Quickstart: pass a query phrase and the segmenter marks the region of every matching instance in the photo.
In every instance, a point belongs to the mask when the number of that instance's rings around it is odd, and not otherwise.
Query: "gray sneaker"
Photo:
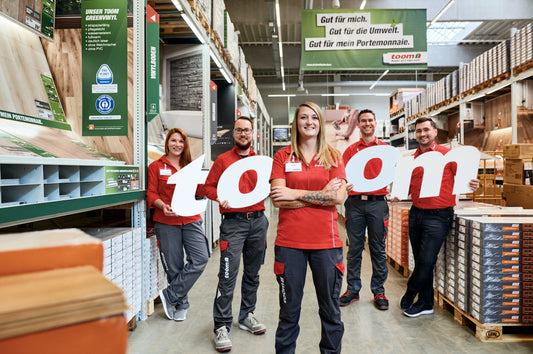
[[[174,313],[173,319],[176,321],[184,321],[186,318],[187,313],[187,309],[179,309],[181,310],[176,310]]]
[[[215,340],[215,347],[218,352],[223,352],[230,351],[232,348],[232,343],[229,337],[229,334],[226,327],[222,326],[216,330]]]
[[[258,335],[266,332],[266,326],[258,321],[254,316],[254,314],[250,312],[247,317],[240,324],[240,329],[246,330],[250,332],[255,335]]]
[[[172,320],[174,316],[174,309],[173,305],[168,302],[168,300],[164,294],[164,289],[163,289],[159,291],[159,295],[163,305],[164,311],[168,319]]]

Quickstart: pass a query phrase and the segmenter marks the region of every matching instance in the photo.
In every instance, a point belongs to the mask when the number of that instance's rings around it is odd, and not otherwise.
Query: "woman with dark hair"
[[[167,134],[165,141],[165,154],[148,166],[148,176],[147,201],[150,208],[156,208],[153,215],[156,235],[159,244],[161,260],[167,275],[168,287],[158,292],[162,301],[166,316],[177,321],[184,321],[189,307],[187,294],[202,273],[207,263],[209,256],[209,250],[207,240],[205,236],[200,215],[188,216],[176,215],[171,208],[171,202],[176,185],[166,183],[169,178],[192,161],[187,135],[179,128],[172,128]]]
[[[271,198],[275,207],[279,207],[279,220],[275,245],[275,262],[274,269],[279,285],[280,312],[275,344],[277,353],[294,353],[299,332],[299,320],[307,267],[309,263],[313,276],[322,327],[322,334],[319,346],[321,353],[340,353],[344,326],[341,320],[339,299],[344,269],[342,247],[342,242],[338,235],[336,205],[343,203],[346,192],[346,179],[344,166],[340,153],[326,142],[326,133],[325,124],[321,109],[315,103],[303,103],[297,108],[291,129],[291,145],[277,152],[274,159],[271,177]]]

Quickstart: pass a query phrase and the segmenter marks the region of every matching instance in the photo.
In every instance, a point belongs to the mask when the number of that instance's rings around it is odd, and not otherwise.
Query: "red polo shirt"
[[[170,206],[176,185],[167,183],[169,177],[178,171],[168,160],[164,154],[158,160],[154,161],[149,165],[148,170],[147,204],[150,208],[154,208],[153,203],[159,198]],[[169,225],[184,225],[200,219],[200,215],[188,216],[166,216],[161,208],[155,208],[153,219],[155,221]]]
[[[349,160],[358,152],[368,147],[382,145],[388,145],[375,137],[373,141],[367,144],[361,139],[348,147],[343,154],[344,165],[346,166]],[[373,179],[377,177],[381,171],[382,167],[382,161],[378,158],[369,160],[365,167],[364,177],[368,179]],[[363,194],[368,195],[388,195],[387,187],[382,187],[384,188],[374,191],[361,193],[361,192],[352,191],[348,192],[348,195],[359,195]]]
[[[444,168],[441,186],[439,196],[422,198],[419,198],[423,175],[423,167],[418,167],[414,169],[412,174],[409,193],[411,194],[412,201],[414,206],[421,209],[441,209],[455,206],[455,195],[452,194],[457,165],[455,162],[450,162]],[[433,143],[432,146],[423,152],[419,148],[415,151],[414,156],[415,159],[422,154],[431,151],[436,151],[441,153],[444,155],[452,149]]]
[[[217,190],[218,182],[222,174],[229,166],[243,158],[237,151],[235,145],[231,150],[218,156],[210,170],[203,188],[205,195],[210,199],[215,201],[218,197]],[[239,191],[244,194],[252,192],[254,190],[257,183],[257,173],[254,171],[246,171],[239,180]],[[247,213],[256,211],[265,210],[264,204],[263,200],[251,206],[240,208],[231,208],[225,209],[219,206],[220,213],[222,214],[234,212],[243,212]],[[255,156],[257,155],[251,148],[248,156]]]
[[[286,208],[279,208],[279,219],[275,244],[279,246],[300,249],[328,249],[342,247],[342,242],[338,235],[337,218],[337,211],[335,206],[323,206],[313,205],[294,209]],[[270,180],[277,179],[285,179],[287,188],[314,191],[321,191],[329,181],[336,177],[346,179],[344,167],[340,160],[338,167],[333,167],[328,171],[317,160],[313,159],[308,166],[294,156],[289,159],[292,149],[288,146],[278,151],[274,158]],[[287,163],[293,163],[288,169]]]

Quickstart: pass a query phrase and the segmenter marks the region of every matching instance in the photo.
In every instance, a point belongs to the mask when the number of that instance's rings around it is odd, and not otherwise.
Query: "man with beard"
[[[204,188],[205,193],[208,198],[218,202],[222,220],[220,227],[220,259],[219,280],[213,307],[215,339],[215,349],[220,352],[232,350],[232,345],[229,335],[232,324],[232,306],[233,294],[239,269],[241,254],[243,259],[243,273],[241,287],[241,302],[238,320],[240,328],[257,335],[266,332],[266,327],[255,318],[254,313],[259,283],[259,270],[264,261],[266,246],[266,234],[269,224],[264,212],[265,208],[263,201],[244,208],[232,208],[226,200],[218,200],[217,187],[220,177],[229,166],[243,158],[256,155],[251,146],[253,129],[252,121],[247,117],[240,117],[234,122],[233,131],[233,136],[235,143],[233,149],[217,157],[207,177]],[[253,191],[257,182],[257,174],[252,171],[246,171],[239,181],[239,189],[241,193],[248,193]]]

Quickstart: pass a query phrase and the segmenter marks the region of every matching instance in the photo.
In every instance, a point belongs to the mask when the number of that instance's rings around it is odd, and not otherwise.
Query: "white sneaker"
[[[187,313],[187,309],[182,309],[180,310],[176,310],[174,313],[173,319],[176,321],[184,321],[186,318]]]
[[[229,334],[226,327],[222,326],[216,330],[215,343],[215,347],[218,352],[222,352],[229,351],[232,349],[232,343],[229,337]]]
[[[254,314],[250,312],[246,318],[240,324],[240,329],[246,330],[250,332],[255,335],[261,334],[266,332],[266,326],[258,321],[254,316]]]

